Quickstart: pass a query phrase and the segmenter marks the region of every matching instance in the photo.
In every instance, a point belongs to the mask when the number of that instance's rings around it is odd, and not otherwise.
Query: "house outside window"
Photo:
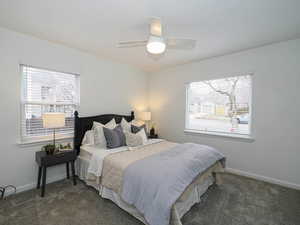
[[[242,76],[238,76],[219,79],[194,82],[189,83],[186,88],[186,123],[185,127],[186,131],[210,134],[244,137],[247,138],[251,136],[252,102],[251,103],[252,93],[252,75],[244,75]]]
[[[57,138],[61,138],[72,137],[74,128],[74,112],[79,106],[80,87],[79,86],[79,75],[48,70],[25,65],[20,65],[20,69],[22,78],[21,112],[21,142],[32,142],[42,140],[50,139],[54,130],[43,128],[42,115],[49,112],[57,112],[64,113],[66,118],[64,127],[56,129]]]

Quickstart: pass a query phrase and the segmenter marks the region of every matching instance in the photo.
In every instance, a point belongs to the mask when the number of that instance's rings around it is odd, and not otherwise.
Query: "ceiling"
[[[300,38],[300,0],[191,0],[187,1],[155,0],[55,0],[48,1],[34,0],[22,1],[18,0],[0,0],[0,26],[20,32],[89,52],[99,56],[136,66],[146,71],[156,71],[164,68],[197,60],[226,54],[285,40]],[[143,47],[124,49],[115,48],[116,43],[121,40],[143,40],[148,38],[148,23],[150,17],[160,17],[164,26],[163,34],[168,37],[188,38],[197,39],[197,46],[193,51],[177,50],[167,50],[163,56],[158,59],[150,58]]]

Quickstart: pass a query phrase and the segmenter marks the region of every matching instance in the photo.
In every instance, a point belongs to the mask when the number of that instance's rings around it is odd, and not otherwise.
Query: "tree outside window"
[[[187,88],[187,102],[186,125],[186,129],[202,131],[226,133],[246,135],[250,135],[251,131],[251,102],[252,84],[251,75],[245,75],[243,76],[239,76],[213,80],[194,82],[190,83]]]

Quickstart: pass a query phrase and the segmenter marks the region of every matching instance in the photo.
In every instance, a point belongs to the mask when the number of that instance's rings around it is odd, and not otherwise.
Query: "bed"
[[[102,115],[86,117],[80,117],[76,110],[75,115],[74,147],[77,152],[78,156],[76,167],[77,173],[80,179],[97,190],[102,198],[109,199],[121,208],[145,224],[155,225],[160,224],[182,225],[181,219],[184,214],[188,212],[193,205],[200,202],[202,196],[213,183],[221,184],[221,178],[218,174],[223,171],[225,164],[225,158],[221,156],[193,178],[184,188],[171,205],[170,212],[166,211],[166,217],[163,223],[159,220],[152,219],[148,214],[158,213],[159,207],[170,199],[160,200],[159,194],[155,193],[155,202],[150,202],[153,200],[145,199],[139,204],[135,204],[134,199],[141,199],[144,195],[151,194],[151,187],[153,183],[150,177],[158,177],[159,174],[152,165],[156,162],[158,156],[167,162],[171,152],[171,157],[173,157],[176,151],[183,152],[188,152],[181,150],[182,145],[164,140],[160,139],[150,140],[144,145],[138,149],[132,150],[125,146],[114,149],[108,151],[95,146],[85,145],[81,145],[85,132],[91,129],[94,121],[105,124],[114,118],[116,123],[120,123],[123,117],[127,122],[134,121],[134,111],[129,115],[106,114]],[[154,187],[154,189],[166,183],[162,181]],[[199,147],[195,145],[185,145],[187,151],[192,146]],[[148,211],[143,211],[145,207],[152,204]],[[141,175],[142,171],[146,172],[148,177]],[[162,199],[171,191],[168,190],[161,198]],[[179,166],[173,169],[182,170]],[[135,196],[143,192],[145,192],[138,197]],[[145,183],[143,188],[141,183]],[[165,179],[161,176],[160,179]],[[148,213],[149,210],[153,212]]]

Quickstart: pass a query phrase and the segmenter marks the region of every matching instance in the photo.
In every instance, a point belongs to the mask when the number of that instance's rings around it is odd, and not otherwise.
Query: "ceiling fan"
[[[158,18],[152,18],[150,21],[150,35],[148,39],[149,40],[133,41],[120,41],[117,45],[118,48],[130,48],[135,47],[146,46],[146,50],[151,54],[158,55],[164,53],[166,49],[190,50],[196,47],[196,40],[188,39],[168,38],[164,38],[162,35],[162,27],[161,20]]]

